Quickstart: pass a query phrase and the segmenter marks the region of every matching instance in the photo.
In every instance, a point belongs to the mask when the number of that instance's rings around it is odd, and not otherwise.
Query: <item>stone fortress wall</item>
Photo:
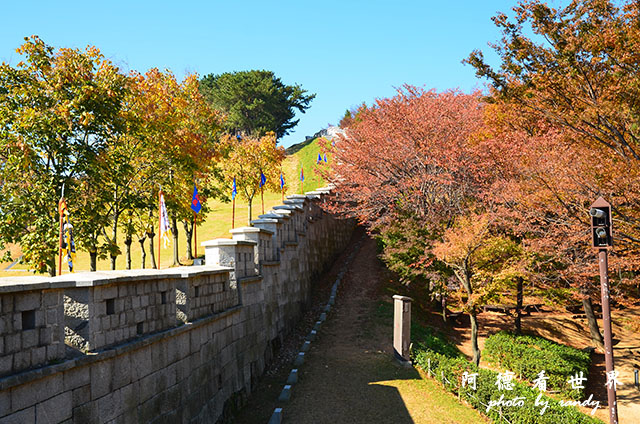
[[[231,230],[232,238],[204,242],[206,265],[158,270],[109,271],[71,274],[52,278],[24,277],[0,279],[0,423],[214,423],[224,420],[228,409],[242,402],[253,387],[285,335],[294,327],[310,298],[310,283],[348,243],[355,223],[350,220],[338,219],[324,211],[321,206],[331,189],[325,188],[307,194],[290,196],[280,205],[252,222],[252,226]]]

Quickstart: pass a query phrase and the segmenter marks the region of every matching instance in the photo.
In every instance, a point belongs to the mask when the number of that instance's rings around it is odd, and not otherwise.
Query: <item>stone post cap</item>
[[[264,233],[272,235],[274,232],[270,230],[264,229],[257,227],[239,227],[241,228],[237,228],[229,230],[231,234],[254,233]],[[259,223],[260,220],[254,220],[250,222],[253,224],[254,222]],[[276,220],[269,220],[270,223],[278,222]]]
[[[274,212],[270,212],[258,216],[258,218],[263,219],[274,219],[279,220],[288,219],[289,217],[279,213]]]
[[[239,246],[245,245],[246,246],[254,246],[258,243],[254,242],[256,241],[238,240],[222,238],[217,238],[219,239],[210,240],[202,242],[200,246],[207,247],[232,246],[238,245]]]
[[[413,300],[412,298],[405,296],[398,295],[394,295],[393,298],[394,299],[395,299],[407,302],[412,302]]]
[[[260,229],[255,227],[251,227],[245,226],[247,227],[240,227],[231,229],[228,231],[232,234],[247,233],[255,233],[260,232]]]
[[[283,204],[285,205],[281,205],[275,206],[272,208],[280,213],[280,211],[286,211],[303,210],[303,208],[297,204]]]
[[[277,224],[279,221],[277,219],[269,218],[263,218],[259,219],[256,219],[251,221],[252,226],[253,225],[260,224]],[[268,230],[262,229],[265,231],[270,231]]]
[[[294,194],[286,196],[285,201],[290,201],[303,202],[308,200],[307,196],[303,194]]]
[[[290,217],[291,211],[285,209],[281,209],[276,211],[275,210],[271,210],[264,215],[260,215],[259,218],[266,217],[274,218],[281,220],[286,220],[290,219]]]

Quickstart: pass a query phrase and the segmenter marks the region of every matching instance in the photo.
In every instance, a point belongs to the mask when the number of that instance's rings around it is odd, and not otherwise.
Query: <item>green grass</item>
[[[303,187],[305,192],[311,191],[326,184],[324,180],[317,172],[321,169],[328,169],[328,167],[332,158],[330,154],[327,155],[329,163],[322,162],[317,164],[318,155],[321,150],[317,138],[313,142],[306,145],[297,151],[295,154],[299,159],[296,168],[296,173],[295,180],[297,185],[296,190],[301,191],[300,178],[301,164],[304,168],[304,180]]]
[[[285,195],[300,193],[300,182],[299,178],[300,162],[304,164],[305,173],[304,192],[311,191],[326,184],[313,170],[319,149],[316,140],[306,145],[297,152],[287,157],[283,165],[283,172],[285,176]],[[205,217],[197,216],[204,221],[199,224],[197,230],[197,252],[200,256],[204,254],[204,249],[199,245],[203,241],[218,238],[229,238],[232,221],[232,204],[215,201],[210,201],[211,210]],[[246,226],[248,222],[247,209],[247,204],[237,197],[235,213],[235,227]],[[186,239],[182,225],[178,222],[178,245],[182,263],[190,263],[186,258]],[[89,256],[87,252],[78,251],[75,263],[75,271],[89,271]],[[271,208],[282,203],[280,191],[276,193],[264,192],[265,212]],[[167,248],[162,248],[160,252],[161,268],[170,267],[173,263],[173,248],[170,244]],[[141,267],[141,252],[139,244],[135,240],[131,247],[132,268],[136,269]],[[25,265],[17,264],[9,271],[0,272],[0,277],[27,275],[29,271]],[[125,269],[126,259],[124,253],[124,237],[121,233],[119,243],[123,253],[116,261],[116,269]],[[262,213],[260,197],[258,195],[253,202],[253,220]],[[98,270],[110,270],[110,260],[98,260]],[[146,265],[150,268],[150,252],[148,242],[144,245],[147,252]],[[20,256],[20,250],[15,246],[10,246],[14,259]],[[154,240],[157,261],[157,236]],[[68,273],[68,268],[63,263],[63,273]],[[4,269],[10,264],[6,263],[0,265],[0,269]],[[73,210],[70,216],[73,220]]]

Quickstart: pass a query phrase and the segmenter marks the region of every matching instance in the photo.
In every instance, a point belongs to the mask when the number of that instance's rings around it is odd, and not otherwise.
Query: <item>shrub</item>
[[[589,354],[574,348],[556,343],[541,337],[526,335],[517,335],[502,331],[491,336],[486,340],[484,353],[487,360],[513,372],[520,378],[530,381],[536,380],[539,372],[543,369],[548,378],[547,383],[548,390],[557,391],[564,397],[581,400],[584,396],[584,389],[573,389],[568,381],[569,378],[581,372],[587,377],[591,360]]]
[[[443,386],[489,417],[495,424],[503,424],[507,422],[513,424],[603,424],[599,419],[583,414],[574,407],[566,406],[523,383],[514,380],[513,390],[499,390],[496,384],[498,372],[477,367],[466,359],[457,348],[441,336],[433,334],[426,329],[412,329],[414,344],[412,354],[414,363],[434,378],[442,382]],[[478,373],[477,382],[475,391],[469,384],[462,388],[461,382],[464,371],[471,373]],[[494,404],[502,398],[505,402],[514,398],[522,398],[518,406],[503,406]],[[432,343],[439,352],[431,349]],[[541,415],[544,404],[548,405]],[[536,399],[540,404],[536,406]]]

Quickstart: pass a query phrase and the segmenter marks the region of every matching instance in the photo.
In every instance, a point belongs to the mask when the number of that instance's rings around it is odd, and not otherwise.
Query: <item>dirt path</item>
[[[384,293],[382,287],[384,271],[376,258],[375,242],[367,237],[351,263],[340,286],[336,303],[306,356],[305,363],[299,367],[299,382],[293,386],[291,400],[287,402],[276,402],[290,368],[284,367],[263,380],[245,408],[236,417],[236,423],[266,423],[275,407],[283,407],[283,423],[363,423],[387,423],[392,424],[415,423],[479,423],[485,420],[475,411],[462,405],[429,380],[422,380],[415,370],[401,367],[392,359],[392,318],[388,312],[390,308],[380,308],[380,298],[390,301],[392,293]],[[329,274],[334,274],[344,257],[339,259]]]

